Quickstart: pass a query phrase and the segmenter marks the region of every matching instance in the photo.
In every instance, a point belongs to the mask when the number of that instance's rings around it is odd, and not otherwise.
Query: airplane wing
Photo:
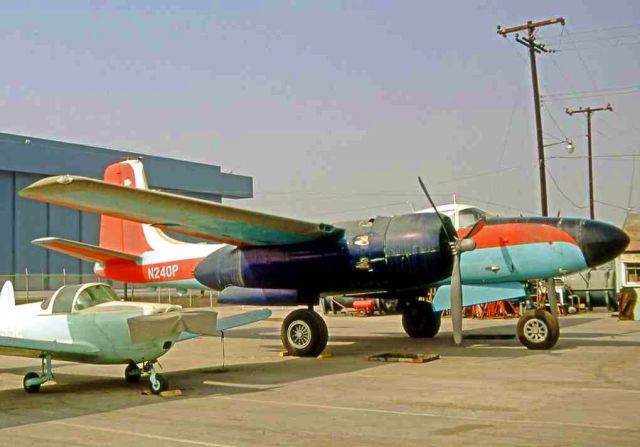
[[[10,337],[0,336],[0,354],[33,357],[38,357],[44,352],[63,357],[68,356],[89,356],[98,354],[99,350],[94,346],[78,343],[68,343]]]
[[[133,255],[103,248],[91,244],[54,237],[46,237],[33,240],[32,243],[52,250],[91,262],[96,262],[103,263],[115,260],[126,260],[135,262],[140,261],[140,257]]]
[[[218,320],[216,328],[219,336],[220,333],[229,329],[257,322],[269,318],[272,313],[270,309],[260,309],[230,316]],[[195,334],[188,332],[182,332],[176,341],[183,341],[197,337],[200,334]]]
[[[123,186],[85,177],[65,175],[46,178],[36,182],[20,191],[20,195],[27,198],[90,212],[153,225],[159,228],[221,242],[242,246],[282,245],[309,242],[322,239],[337,240],[343,236],[344,230],[325,223],[314,223],[232,207],[209,201],[162,192]]]

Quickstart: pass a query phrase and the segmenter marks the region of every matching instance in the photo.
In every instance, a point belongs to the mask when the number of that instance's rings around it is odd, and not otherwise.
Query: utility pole
[[[545,161],[540,103],[536,59],[536,54],[549,51],[543,45],[536,43],[535,32],[537,28],[554,24],[559,23],[564,26],[565,20],[561,17],[551,19],[537,22],[528,21],[526,25],[521,25],[509,28],[498,27],[497,33],[505,37],[511,33],[527,30],[527,36],[522,38],[516,33],[516,41],[529,49],[530,60],[535,112],[539,170],[541,201],[541,211],[543,216],[548,216]]]
[[[536,43],[535,32],[537,28],[559,23],[563,26],[565,25],[565,20],[562,16],[547,20],[535,22],[529,21],[525,25],[521,25],[509,28],[498,27],[497,33],[505,37],[511,33],[527,30],[527,36],[523,38],[516,34],[516,41],[529,49],[530,60],[535,112],[540,184],[541,204],[541,211],[543,216],[548,216],[545,161],[541,114],[540,109],[540,101],[537,72],[536,59],[536,53],[549,52],[543,44]],[[547,294],[552,315],[558,320],[557,297],[555,290],[555,283],[553,278],[547,279]]]
[[[587,127],[588,131],[587,135],[588,139],[588,173],[589,191],[590,213],[590,219],[595,220],[594,201],[593,174],[592,159],[592,142],[591,121],[591,117],[593,113],[601,111],[613,111],[612,105],[608,104],[607,106],[594,108],[590,107],[584,108],[580,107],[579,109],[571,110],[567,108],[566,113],[571,116],[577,113],[585,113],[587,117]]]

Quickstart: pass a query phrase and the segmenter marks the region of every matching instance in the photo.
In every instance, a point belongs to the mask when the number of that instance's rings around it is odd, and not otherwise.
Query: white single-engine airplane
[[[249,312],[217,320],[217,312],[210,310],[184,310],[178,305],[120,301],[111,287],[105,284],[95,283],[63,286],[44,302],[16,305],[12,283],[6,281],[0,293],[0,355],[42,358],[42,373],[30,372],[24,376],[23,387],[27,393],[38,392],[42,384],[53,379],[51,359],[97,364],[127,364],[124,375],[127,382],[139,382],[143,373],[149,375],[149,386],[152,393],[158,394],[168,388],[168,381],[155,371],[154,365],[159,357],[165,354],[177,342],[203,335],[214,335],[231,328],[259,321],[269,317],[272,312],[266,309]]]

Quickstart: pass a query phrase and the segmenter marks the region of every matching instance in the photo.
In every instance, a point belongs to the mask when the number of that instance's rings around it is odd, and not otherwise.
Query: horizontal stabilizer
[[[233,328],[253,323],[267,319],[271,316],[272,312],[268,309],[261,309],[238,314],[218,320],[218,331],[224,331]]]
[[[463,306],[469,306],[510,299],[513,299],[526,297],[526,292],[522,283],[516,282],[503,283],[476,285],[462,285]],[[450,285],[444,285],[439,287],[432,302],[434,311],[450,310]]]
[[[270,309],[260,309],[239,314],[223,318],[217,321],[217,329],[218,335],[222,332],[233,328],[257,322],[269,318],[272,313]],[[183,341],[197,337],[200,334],[196,334],[189,332],[183,332],[179,337],[177,341]]]
[[[3,286],[0,292],[0,311],[12,309],[15,305],[15,298],[13,286],[11,281],[6,281]]]
[[[184,311],[176,311],[146,315],[129,318],[128,322],[130,337],[133,343],[139,343],[162,337],[178,335],[183,332],[188,332],[200,335],[217,335],[217,329],[216,324],[217,316],[217,312],[208,310],[186,310]]]
[[[245,246],[283,245],[309,242],[322,239],[337,240],[343,236],[345,230],[326,224],[309,222],[232,207],[205,200],[157,191],[128,187],[84,177],[65,175],[46,178],[32,184],[18,192],[22,197],[90,212],[151,225],[158,228],[199,237],[210,240]]]
[[[116,260],[124,260],[138,262],[142,259],[138,256],[117,251],[99,247],[91,244],[54,237],[46,237],[33,240],[32,243],[80,259],[91,262],[104,263]]]

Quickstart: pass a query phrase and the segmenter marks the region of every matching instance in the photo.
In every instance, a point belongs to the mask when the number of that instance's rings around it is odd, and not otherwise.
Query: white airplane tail
[[[3,286],[0,292],[0,311],[12,309],[15,305],[15,300],[14,289],[11,281],[6,281]]]

